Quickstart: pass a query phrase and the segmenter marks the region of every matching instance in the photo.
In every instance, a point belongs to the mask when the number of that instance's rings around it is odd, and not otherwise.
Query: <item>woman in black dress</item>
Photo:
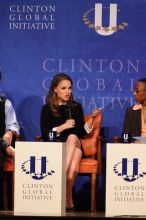
[[[58,73],[60,74],[55,75],[51,83],[50,89],[46,97],[46,104],[42,106],[41,115],[41,133],[44,141],[49,141],[48,135],[48,131],[52,130],[57,132],[57,141],[66,142],[67,150],[67,158],[66,171],[67,179],[66,202],[66,208],[71,210],[75,208],[74,207],[72,196],[72,191],[75,180],[78,173],[80,161],[82,157],[82,148],[80,138],[82,138],[88,133],[92,132],[93,123],[95,118],[101,110],[99,109],[95,109],[92,114],[88,122],[84,123],[84,119],[83,110],[81,104],[73,99],[72,89],[73,83],[71,78],[67,75],[63,73]]]

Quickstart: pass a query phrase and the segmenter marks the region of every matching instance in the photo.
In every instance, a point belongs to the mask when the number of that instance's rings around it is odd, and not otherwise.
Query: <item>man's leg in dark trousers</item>
[[[3,186],[3,168],[5,156],[5,152],[0,148],[0,209],[4,209],[4,201]]]

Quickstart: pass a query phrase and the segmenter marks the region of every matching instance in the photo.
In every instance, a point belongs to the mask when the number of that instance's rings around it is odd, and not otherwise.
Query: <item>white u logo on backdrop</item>
[[[117,25],[117,4],[110,4],[110,8],[109,21],[109,26],[105,28],[108,30],[106,32],[105,29],[102,25],[102,4],[95,4],[95,30],[98,34],[103,35],[110,35],[114,33],[115,31],[114,27],[115,29]]]

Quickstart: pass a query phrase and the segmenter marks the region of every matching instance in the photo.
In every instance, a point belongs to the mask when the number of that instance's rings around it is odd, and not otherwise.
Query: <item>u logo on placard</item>
[[[52,170],[49,171],[48,168],[48,162],[46,157],[44,156],[41,157],[41,159],[39,159],[34,156],[30,156],[30,160],[25,161],[22,165],[22,169],[25,173],[30,175],[33,179],[38,180],[40,180],[48,176],[49,175],[51,175],[56,172]]]
[[[133,176],[138,175],[138,158],[134,158],[133,161],[132,165],[131,163],[133,169],[131,169],[131,171],[130,175]],[[126,175],[127,176],[128,175],[127,171],[128,167],[128,162],[127,158],[122,158],[122,176]]]
[[[94,28],[96,32],[100,35],[102,35],[106,36],[111,35],[119,30],[124,30],[128,25],[128,23],[126,22],[122,22],[122,23],[118,25],[117,22],[117,14],[118,10],[117,8],[117,4],[110,4],[110,7],[102,7],[104,6],[100,3],[96,3],[95,6],[95,8],[87,10],[83,15],[83,21],[86,26],[87,24],[89,28]],[[104,16],[106,12],[104,9],[109,9],[109,25],[107,26],[103,26]],[[94,23],[93,23],[88,19],[90,13],[92,12],[95,11],[94,19]],[[104,10],[104,14],[103,12]]]
[[[124,133],[123,136],[124,139],[127,140],[129,139],[129,137],[128,133]]]
[[[122,158],[122,162],[120,162],[115,165],[114,165],[113,169],[115,174],[116,174],[120,177],[121,177],[126,181],[131,182],[136,180],[140,177],[144,177],[144,176],[146,173],[142,171],[143,168],[141,167],[141,163],[139,163],[138,158],[133,158],[133,161],[129,160],[126,158]]]

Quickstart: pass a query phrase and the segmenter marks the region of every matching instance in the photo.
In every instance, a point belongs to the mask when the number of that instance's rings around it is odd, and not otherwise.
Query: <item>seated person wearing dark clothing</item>
[[[15,155],[15,149],[11,146],[7,144],[4,140],[0,138],[0,158],[1,160],[0,161],[2,161],[2,157],[6,155],[14,157]],[[0,171],[2,171],[3,167],[3,165],[1,162],[0,164],[2,164],[0,167]]]
[[[7,155],[14,156],[15,152],[14,146],[15,136],[17,134],[19,134],[19,126],[17,121],[15,112],[11,102],[7,99],[4,97],[0,96],[0,208],[3,208],[4,203],[3,198],[3,167],[5,158]],[[1,71],[0,73],[0,81],[1,79]],[[11,183],[9,180],[9,184]],[[13,144],[13,148],[12,146]]]
[[[133,136],[142,136],[146,137],[146,78],[141,78],[143,79],[139,79],[136,84],[134,90],[134,95],[136,102],[136,104],[130,107],[126,110],[125,119],[124,117],[123,133],[129,133]]]
[[[49,130],[53,130],[57,132],[57,140],[66,143],[67,151],[66,173],[67,179],[66,202],[66,206],[67,210],[73,210],[74,206],[72,196],[72,191],[73,187],[79,168],[80,161],[82,156],[82,151],[80,138],[82,138],[88,133],[92,132],[93,124],[96,117],[101,111],[100,109],[95,109],[91,115],[90,119],[85,123],[84,122],[83,110],[80,103],[79,103],[73,99],[72,88],[73,85],[72,80],[69,76],[63,73],[58,73],[60,74],[55,75],[53,79],[51,84],[50,89],[46,98],[46,104],[42,107],[41,114],[41,133],[44,141],[48,141],[48,134]]]
[[[0,208],[2,209],[4,208],[4,204],[3,197],[4,197],[3,192],[3,168],[4,162],[6,155],[8,155],[14,157],[15,155],[15,149],[11,146],[7,144],[4,140],[0,138]]]

